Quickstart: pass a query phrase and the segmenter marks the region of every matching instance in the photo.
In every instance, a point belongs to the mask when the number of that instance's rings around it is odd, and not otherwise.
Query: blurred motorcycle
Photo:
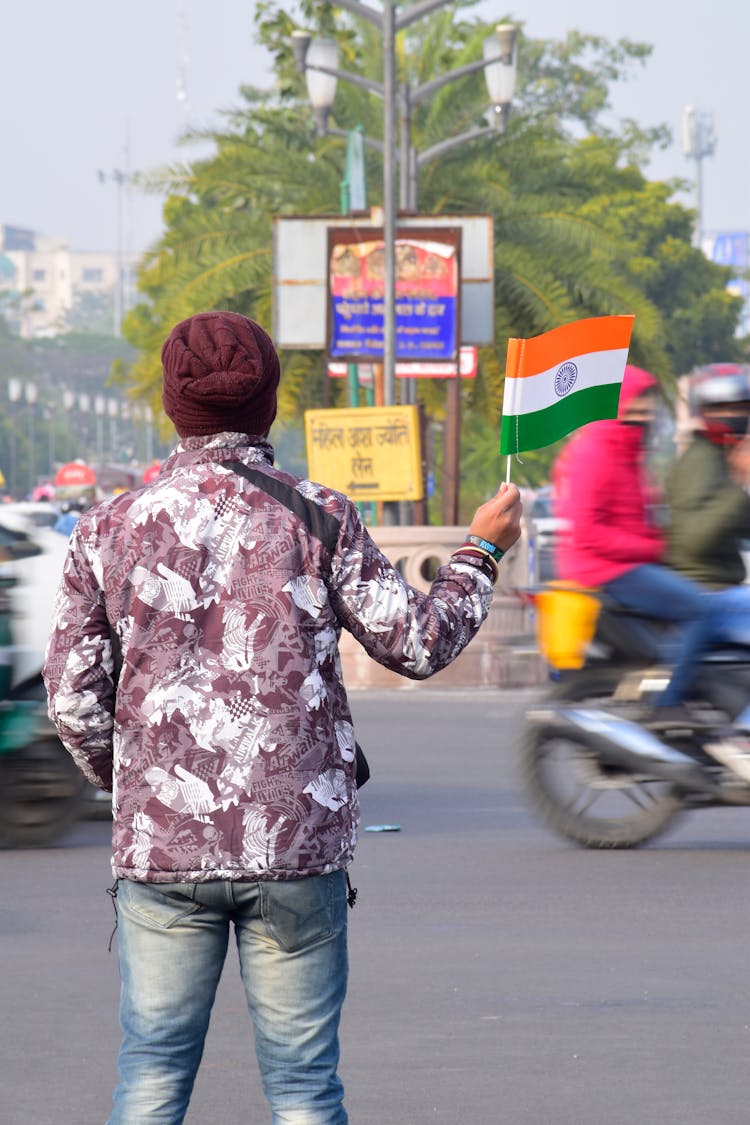
[[[17,581],[14,573],[0,573],[0,845],[20,848],[46,846],[59,838],[80,815],[84,780],[70,756],[60,742],[47,714],[46,692],[40,671],[15,683],[15,662],[18,651],[13,639],[11,592]],[[39,548],[28,535],[0,526],[0,563],[15,564],[39,553]]]
[[[528,713],[521,748],[522,779],[529,803],[543,823],[556,834],[588,848],[625,848],[647,843],[666,831],[688,810],[717,806],[750,805],[750,786],[710,756],[704,749],[750,700],[750,643],[727,643],[708,652],[700,664],[683,716],[659,719],[653,704],[670,679],[664,655],[670,634],[662,625],[605,600],[598,592],[553,583],[520,595],[534,610],[539,646],[549,665],[552,683],[544,701]]]
[[[9,697],[0,702],[0,844],[20,848],[47,846],[58,839],[81,814],[84,780],[70,756],[61,744],[47,717],[45,689],[40,676],[38,680],[25,681],[13,689]]]

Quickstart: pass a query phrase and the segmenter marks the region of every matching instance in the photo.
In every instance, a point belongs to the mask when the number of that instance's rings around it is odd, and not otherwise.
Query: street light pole
[[[335,80],[341,78],[369,91],[383,100],[383,241],[384,245],[383,354],[383,401],[386,406],[395,404],[397,345],[396,289],[396,243],[397,229],[396,176],[399,172],[399,201],[402,211],[418,211],[418,168],[461,145],[488,134],[502,134],[506,128],[515,82],[515,50],[518,30],[511,24],[500,24],[484,43],[483,57],[415,87],[396,83],[396,33],[446,4],[449,0],[419,0],[397,16],[397,4],[384,0],[382,9],[375,9],[359,0],[335,0],[336,5],[371,23],[381,31],[383,47],[383,83],[337,69],[337,48],[334,40],[313,40],[311,33],[300,30],[292,32],[292,45],[298,68],[306,74],[319,132],[345,135],[342,130],[329,129],[328,120],[335,93]],[[411,141],[412,108],[447,84],[482,70],[485,74],[491,105],[492,124],[471,129],[418,153]],[[446,433],[445,457],[454,459],[450,504],[444,506],[457,516],[460,407],[459,374],[448,391],[451,441]],[[405,379],[401,387],[401,402],[416,403],[416,387],[413,379]],[[329,77],[327,85],[312,82],[310,71]],[[396,157],[397,114],[400,122],[398,161]],[[379,142],[364,138],[365,142],[380,149]]]
[[[120,337],[124,310],[123,271],[123,190],[129,179],[128,174],[118,168],[108,174],[99,170],[98,177],[100,183],[105,183],[109,180],[115,183],[117,188],[116,203],[116,276],[114,294],[113,330],[116,337]]]
[[[417,157],[410,140],[410,106],[414,100],[422,100],[447,82],[486,67],[491,60],[483,59],[460,68],[417,89],[413,94],[405,83],[399,90],[396,74],[396,33],[446,4],[449,0],[423,0],[412,5],[399,16],[396,3],[386,0],[381,10],[357,0],[336,0],[338,6],[373,24],[381,31],[383,47],[383,84],[343,71],[314,57],[320,40],[313,41],[310,33],[298,30],[292,33],[293,48],[300,70],[310,70],[355,83],[382,98],[384,114],[383,119],[384,302],[384,401],[387,406],[395,403],[396,331],[396,257],[395,250],[397,227],[396,178],[397,165],[396,152],[397,112],[399,99],[401,103],[400,170],[400,205],[405,210],[416,210]],[[327,132],[327,119],[335,88],[328,86],[329,100],[327,107],[322,100],[314,103],[319,132]],[[472,130],[464,139],[472,139],[488,130]]]
[[[384,128],[383,179],[384,233],[384,343],[383,372],[384,406],[395,405],[396,323],[396,258],[395,254],[396,238],[396,118],[395,32],[396,28],[395,5],[386,0],[382,11],[383,49]]]
[[[29,446],[29,494],[33,491],[36,481],[36,440],[35,417],[35,409],[38,397],[38,390],[36,384],[28,381],[25,385],[25,398],[28,408]]]

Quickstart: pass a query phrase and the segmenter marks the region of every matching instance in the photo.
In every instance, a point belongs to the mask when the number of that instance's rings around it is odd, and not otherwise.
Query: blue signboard
[[[397,358],[402,360],[437,361],[454,360],[456,353],[456,297],[441,296],[426,298],[396,298],[396,334]],[[330,354],[335,358],[354,355],[376,360],[383,357],[384,305],[382,298],[361,297],[353,300],[345,296],[333,296],[333,323]]]
[[[457,238],[453,232],[449,238],[397,238],[396,243],[396,356],[397,360],[418,362],[455,361],[458,351],[458,308],[459,274]],[[329,263],[330,313],[329,353],[332,358],[377,361],[382,359],[384,348],[384,245],[381,238],[353,239],[350,231],[331,231]]]
[[[734,267],[739,271],[747,271],[750,266],[750,232],[744,231],[722,232],[715,235],[710,255],[713,261],[719,264]],[[745,303],[739,329],[740,333],[746,333],[750,320],[750,283],[747,278],[742,276],[730,279],[727,288],[733,293],[743,298]]]

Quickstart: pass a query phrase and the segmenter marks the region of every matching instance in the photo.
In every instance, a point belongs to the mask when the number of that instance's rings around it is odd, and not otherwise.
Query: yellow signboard
[[[347,494],[355,500],[371,500],[390,501],[422,499],[423,491],[418,411],[416,405],[405,406],[310,410],[305,412],[306,439],[309,478]]]

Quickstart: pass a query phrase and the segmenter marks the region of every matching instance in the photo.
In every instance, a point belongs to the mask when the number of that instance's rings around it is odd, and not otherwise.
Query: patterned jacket
[[[263,440],[232,432],[186,440],[173,451],[155,482],[98,505],[82,516],[72,535],[45,660],[50,715],[64,744],[90,782],[113,791],[113,871],[116,877],[158,882],[223,879],[284,879],[324,873],[346,866],[353,856],[359,811],[354,776],[354,733],[337,651],[340,628],[349,630],[377,662],[406,676],[424,679],[449,664],[477,632],[489,609],[493,584],[472,555],[453,554],[426,594],[409,587],[371,540],[353,503],[342,494],[273,469],[273,449]]]

